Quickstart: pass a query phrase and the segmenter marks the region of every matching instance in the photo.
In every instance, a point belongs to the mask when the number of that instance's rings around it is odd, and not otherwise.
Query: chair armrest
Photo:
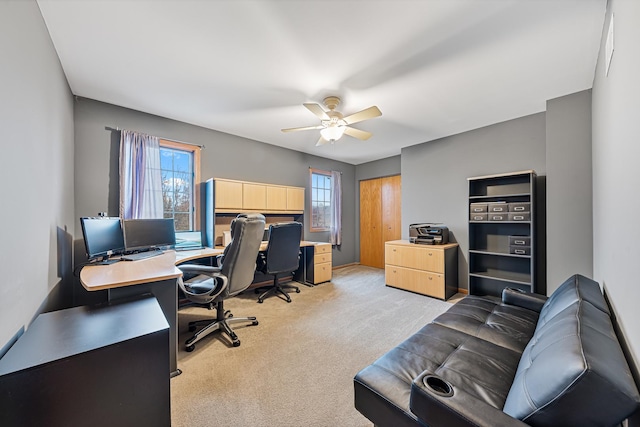
[[[469,426],[516,427],[529,427],[525,423],[508,415],[502,411],[478,399],[464,390],[455,387],[429,371],[425,371],[412,381],[410,400],[410,409],[424,425]]]
[[[538,294],[526,292],[519,289],[509,288],[504,288],[502,294],[502,302],[505,304],[517,306],[528,309],[533,311],[540,312],[548,297]]]
[[[180,270],[187,273],[204,274],[208,275],[221,272],[221,268],[216,266],[217,267],[203,265],[193,264],[182,264],[177,266]]]
[[[185,284],[181,277],[178,280],[178,284],[181,290],[193,301],[201,303],[209,303],[219,295],[228,285],[228,278],[221,274],[221,268],[202,265],[190,264],[186,264],[184,265],[179,265],[178,268],[185,273],[192,273],[209,277],[212,279],[211,288],[205,291],[200,288],[200,292],[195,292],[190,288],[189,283]]]

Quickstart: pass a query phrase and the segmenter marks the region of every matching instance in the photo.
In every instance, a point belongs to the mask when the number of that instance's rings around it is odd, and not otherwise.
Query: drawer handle
[[[393,252],[397,252],[396,251],[395,247],[394,249],[392,249]]]
[[[428,253],[429,256],[432,256],[432,253]]]

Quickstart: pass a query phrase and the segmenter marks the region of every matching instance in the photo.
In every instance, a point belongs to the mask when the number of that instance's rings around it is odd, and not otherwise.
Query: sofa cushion
[[[433,322],[468,334],[483,339],[492,343],[521,353],[527,345],[535,330],[539,313],[523,308],[502,303],[500,299],[492,297],[467,296],[454,305],[446,312],[436,318]]]
[[[612,326],[608,311],[601,310],[598,302],[578,298],[576,302],[559,311],[552,305],[553,316],[546,316],[544,322],[540,321],[535,333],[522,355],[514,381],[503,408],[504,412],[533,426],[542,425],[612,425],[621,421],[635,410],[640,399]],[[578,286],[578,292],[585,289]]]
[[[552,294],[545,303],[541,311],[537,326],[539,327],[543,325],[558,313],[563,311],[568,306],[578,301],[586,301],[603,312],[610,316],[610,311],[598,283],[582,275],[576,274],[564,281]]]
[[[426,370],[461,389],[474,398],[501,410],[503,406],[518,365],[520,353],[459,331],[432,322],[358,373],[355,378],[355,407],[377,425],[413,425],[418,422],[410,409],[411,386],[414,379]]]

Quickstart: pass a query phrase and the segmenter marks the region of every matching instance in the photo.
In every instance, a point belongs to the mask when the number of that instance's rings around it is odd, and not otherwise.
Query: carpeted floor
[[[184,372],[171,380],[172,426],[291,427],[370,426],[370,422],[353,408],[353,375],[447,309],[450,303],[387,287],[384,283],[384,270],[360,266],[351,266],[334,271],[333,280],[311,288],[300,285],[301,294],[291,293],[292,304],[271,296],[262,304],[256,303],[257,295],[250,291],[226,301],[225,305],[236,317],[257,316],[260,325],[235,327],[242,346],[233,348],[225,336],[216,333],[197,344],[194,353],[184,352],[184,342],[190,335],[186,328],[189,321],[215,316],[215,311],[192,307],[179,311],[179,340],[178,367]]]

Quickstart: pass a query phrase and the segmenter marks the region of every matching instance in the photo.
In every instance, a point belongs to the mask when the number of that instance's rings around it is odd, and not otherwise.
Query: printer
[[[420,223],[416,224],[410,224],[410,228],[409,232],[410,238],[410,243],[421,244],[447,244],[449,239],[449,234],[448,227],[440,223]]]

